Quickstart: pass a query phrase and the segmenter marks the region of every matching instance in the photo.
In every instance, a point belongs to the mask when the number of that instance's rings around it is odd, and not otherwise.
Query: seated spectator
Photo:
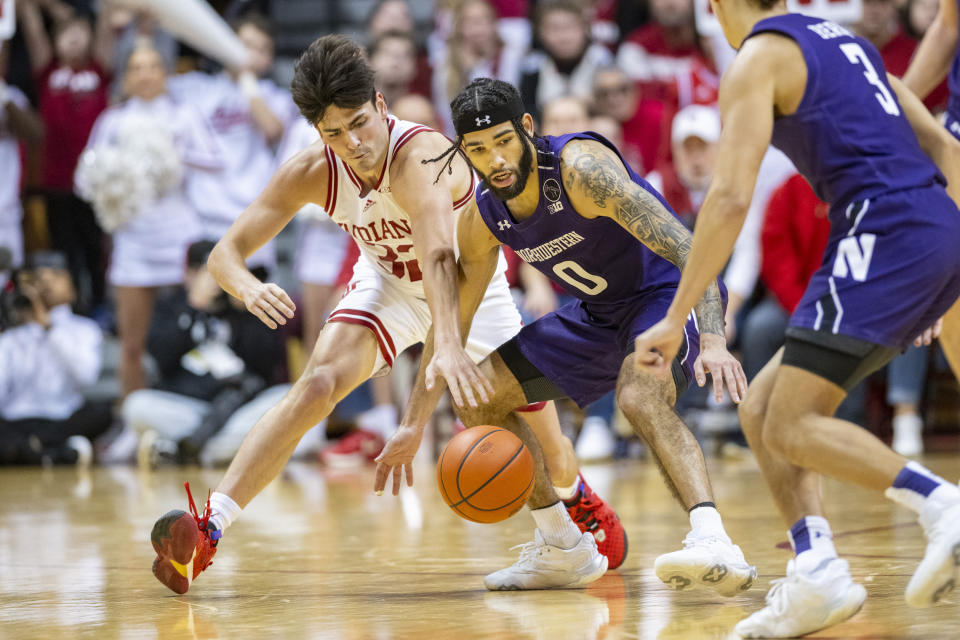
[[[366,42],[371,45],[388,33],[404,33],[414,42],[414,71],[410,86],[409,91],[429,98],[431,94],[431,67],[429,58],[417,34],[416,23],[409,4],[407,0],[378,0],[369,13],[366,24]],[[392,103],[388,102],[388,107],[392,107]]]
[[[608,140],[617,148],[622,150],[624,142],[623,139],[623,128],[619,122],[610,116],[602,115],[596,115],[590,118],[589,130],[599,134]]]
[[[154,388],[135,391],[125,398],[122,409],[125,426],[140,435],[140,462],[153,465],[160,459],[211,463],[230,460],[246,433],[287,388],[274,386],[286,375],[277,366],[286,359],[281,335],[271,330],[221,290],[205,267],[206,259],[215,244],[211,240],[191,244],[187,254],[186,286],[158,299],[146,347],[158,365],[159,381]]]
[[[887,72],[901,78],[908,68],[919,41],[909,35],[900,21],[901,14],[898,9],[900,3],[895,0],[863,0],[861,19],[852,26],[855,33],[871,42],[879,51]],[[925,105],[933,111],[944,109],[950,93],[945,79],[940,85],[931,92],[924,101]]]
[[[540,129],[542,135],[557,136],[589,130],[590,126],[590,119],[586,103],[580,98],[572,96],[561,96],[551,100],[544,105]]]
[[[263,17],[255,14],[246,14],[234,24],[235,33],[249,53],[249,64],[247,69],[231,69],[215,75],[197,72],[173,76],[168,81],[169,92],[174,100],[194,106],[202,114],[223,154],[225,165],[220,171],[208,171],[192,176],[187,185],[187,197],[200,218],[205,237],[220,238],[245,208],[252,203],[269,180],[275,167],[274,145],[280,142],[289,123],[298,116],[288,89],[279,87],[268,77],[274,62],[273,25]],[[271,240],[251,256],[247,263],[262,275],[276,263],[276,244]]]
[[[0,174],[0,248],[5,248],[11,253],[8,268],[21,266],[23,259],[22,212],[20,197],[21,175],[21,162],[19,140],[35,143],[43,140],[44,126],[38,114],[32,109],[26,96],[16,87],[7,85],[3,80],[6,70],[7,42],[0,42],[0,167],[4,167]],[[5,279],[0,276],[0,288],[5,284]]]
[[[108,280],[114,287],[118,332],[121,342],[120,378],[123,395],[144,386],[143,355],[155,298],[159,287],[183,284],[185,249],[202,235],[201,223],[186,196],[187,181],[200,170],[217,171],[224,165],[220,151],[198,111],[189,106],[172,102],[166,90],[167,74],[161,54],[146,41],[133,50],[125,65],[125,102],[107,109],[96,121],[76,175],[77,192],[93,204],[100,226],[112,236],[113,244]]]
[[[389,109],[397,118],[425,125],[436,130],[441,130],[440,121],[432,103],[422,95],[412,93],[402,96],[389,105]]]
[[[677,113],[673,120],[671,130],[673,163],[662,163],[657,170],[645,178],[663,195],[688,229],[693,229],[696,217],[711,182],[721,127],[719,114],[715,108],[699,105],[689,105]]]
[[[712,104],[717,101],[719,81],[713,61],[696,32],[693,0],[650,0],[651,21],[628,34],[618,50],[617,65],[623,69],[653,97],[668,101],[677,109],[690,104]]]
[[[541,0],[537,5],[533,25],[539,47],[523,60],[518,88],[528,111],[538,120],[544,106],[553,99],[563,96],[574,96],[586,99],[591,95],[593,77],[597,70],[612,63],[612,55],[604,46],[591,42],[590,25],[582,3],[577,0]]]
[[[414,83],[417,73],[417,45],[412,33],[400,31],[387,31],[374,40],[368,50],[369,63],[375,74],[376,89],[384,96],[389,109],[398,98],[414,91]]]
[[[93,320],[74,314],[70,306],[76,302],[76,293],[64,255],[56,252],[38,252],[28,256],[26,268],[15,277],[19,325],[0,333],[0,464],[89,463],[92,453],[91,441],[110,427],[112,416],[109,402],[87,402],[82,392],[97,380],[101,367],[102,331]]]
[[[622,127],[623,144],[619,148],[631,167],[640,174],[648,173],[669,155],[667,129],[669,121],[667,109],[662,102],[645,98],[638,87],[622,69],[610,66],[598,70],[593,79],[592,105],[595,114],[614,118]]]
[[[478,77],[490,77],[516,83],[519,72],[519,59],[515,51],[506,48],[497,31],[497,12],[487,0],[465,0],[456,6],[452,14],[452,25],[442,45],[437,44],[431,53],[432,79],[432,95],[435,107],[444,125],[444,133],[452,137],[454,133],[449,104],[451,99],[471,81]]]

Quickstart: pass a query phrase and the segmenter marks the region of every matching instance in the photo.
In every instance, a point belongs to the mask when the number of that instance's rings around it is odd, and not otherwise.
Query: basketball
[[[518,511],[526,502],[532,492],[534,481],[534,462],[531,453],[518,437],[503,428],[494,426],[479,426],[467,429],[452,438],[441,453],[437,466],[438,482],[443,499],[458,515],[473,522],[492,523],[504,520]]]

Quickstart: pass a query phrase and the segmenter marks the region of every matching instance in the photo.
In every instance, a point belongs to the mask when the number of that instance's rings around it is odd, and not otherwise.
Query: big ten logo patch
[[[559,201],[562,194],[562,190],[558,181],[553,178],[548,178],[543,184],[542,190],[545,197],[549,202],[546,208],[550,214],[558,213],[564,209],[563,203]]]
[[[858,22],[862,15],[862,0],[787,0],[787,10],[842,24],[850,24]],[[709,0],[694,0],[695,6],[695,20],[698,33],[704,36],[722,36],[722,30],[711,8]]]

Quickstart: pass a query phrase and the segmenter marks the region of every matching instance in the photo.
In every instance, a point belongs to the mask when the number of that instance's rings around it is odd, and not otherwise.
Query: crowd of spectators
[[[247,67],[221,69],[178,42],[149,15],[102,0],[17,0],[17,35],[0,44],[0,283],[4,288],[0,313],[0,464],[87,461],[94,452],[103,461],[226,463],[250,428],[296,375],[349,276],[357,251],[317,205],[301,210],[287,233],[296,239],[286,252],[271,241],[251,258],[250,265],[261,278],[289,278],[300,308],[297,326],[272,333],[219,290],[203,266],[208,250],[260,191],[280,163],[319,137],[298,114],[280,78],[289,78],[289,60],[276,64],[272,21],[284,0],[214,2],[250,53]],[[716,101],[720,75],[733,53],[724,42],[699,35],[691,0],[379,0],[360,25],[377,83],[392,113],[453,135],[449,99],[476,77],[491,76],[515,83],[543,136],[592,129],[612,141],[628,162],[661,192],[691,230],[711,179],[721,127]],[[725,276],[730,295],[727,332],[751,377],[782,343],[786,320],[820,259],[828,227],[826,209],[781,153],[772,150],[765,160],[747,222]],[[405,382],[379,379],[364,387],[342,413],[349,418],[317,426],[298,451],[309,454],[347,425],[348,435],[324,450],[327,463],[371,459],[394,428]],[[864,0],[861,19],[850,27],[877,46],[889,71],[901,75],[936,12],[936,0]],[[922,452],[924,382],[934,358],[924,349],[912,349],[892,364],[885,383],[896,449],[911,455]],[[577,452],[587,459],[634,453],[629,434],[618,435],[612,398],[605,398],[582,413],[564,410],[564,428],[580,430]],[[508,255],[516,298],[528,322],[565,302],[543,276]],[[860,389],[842,408],[872,428],[886,428],[863,408],[868,389]],[[693,390],[678,405],[685,411],[733,413]],[[96,392],[106,370],[115,370],[118,383],[113,393]],[[925,102],[935,112],[944,108],[948,90],[942,85]]]

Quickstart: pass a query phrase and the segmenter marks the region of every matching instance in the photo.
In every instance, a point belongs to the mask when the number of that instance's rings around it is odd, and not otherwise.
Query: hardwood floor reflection
[[[214,562],[185,596],[175,596],[152,578],[149,534],[153,521],[166,510],[187,506],[182,481],[189,480],[196,497],[218,481],[221,470],[169,469],[147,474],[132,468],[102,468],[82,475],[73,469],[0,469],[0,638],[142,638],[445,639],[478,638],[585,640],[604,638],[726,638],[737,621],[760,606],[771,579],[782,576],[788,557],[784,531],[753,461],[710,463],[715,491],[729,533],[760,570],[761,578],[751,591],[729,600],[698,591],[682,594],[669,592],[651,572],[655,556],[678,547],[688,528],[685,514],[671,499],[652,464],[640,461],[586,467],[584,472],[594,489],[616,506],[630,537],[630,553],[624,565],[585,590],[491,593],[484,590],[481,578],[517,559],[510,547],[531,540],[533,521],[525,511],[499,525],[476,525],[460,519],[440,501],[431,467],[417,468],[417,485],[397,498],[372,494],[372,469],[335,473],[311,464],[294,464],[249,506],[223,539]],[[871,492],[827,482],[826,493],[838,550],[850,561],[855,577],[869,589],[867,605],[852,621],[818,635],[833,638],[958,638],[960,601],[921,611],[906,608],[902,593],[923,551],[923,535],[910,514]],[[939,456],[924,460],[932,469],[954,480],[960,475],[960,456]]]

